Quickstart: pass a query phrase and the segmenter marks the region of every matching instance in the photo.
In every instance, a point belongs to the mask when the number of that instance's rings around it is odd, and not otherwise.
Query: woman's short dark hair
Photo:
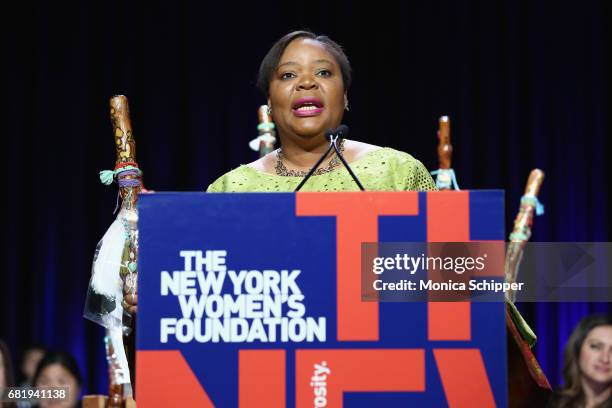
[[[293,41],[300,38],[308,38],[319,42],[323,44],[328,52],[333,56],[340,67],[345,91],[349,90],[352,80],[351,67],[348,58],[339,44],[324,35],[317,35],[309,31],[294,31],[285,35],[274,44],[268,52],[262,61],[258,72],[257,85],[258,89],[267,97],[269,96],[269,87],[273,74],[277,67],[283,53],[288,45]]]
[[[68,353],[59,351],[54,351],[50,352],[47,352],[38,365],[32,381],[34,387],[45,367],[55,364],[59,364],[67,370],[76,380],[79,387],[82,385],[82,378],[76,361],[72,355]]]

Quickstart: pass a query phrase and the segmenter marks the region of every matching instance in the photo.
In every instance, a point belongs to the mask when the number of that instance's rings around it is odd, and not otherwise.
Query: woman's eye
[[[328,77],[332,75],[331,71],[327,70],[322,70],[317,72],[317,75],[321,76]]]
[[[295,74],[291,72],[287,72],[282,74],[281,74],[280,78],[284,80],[286,79],[290,79],[295,77]]]
[[[599,349],[601,345],[598,343],[591,343],[591,345],[590,345],[592,349]]]

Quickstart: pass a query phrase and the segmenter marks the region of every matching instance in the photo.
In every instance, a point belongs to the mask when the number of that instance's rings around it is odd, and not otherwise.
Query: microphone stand
[[[348,171],[352,178],[358,186],[361,191],[365,191],[365,189],[358,178],[354,173],[349,165],[346,161],[342,154],[337,145],[338,136],[337,135],[335,136],[331,136],[330,139],[332,139],[331,143],[339,158]]]
[[[334,146],[334,144],[332,140],[330,140],[330,144],[328,148],[311,169],[309,172],[295,189],[294,192],[298,192],[307,181],[313,174],[327,156]]]
[[[339,136],[342,132],[337,130],[336,133],[329,134],[328,137],[330,142],[329,146],[324,153],[310,170],[308,173],[295,189],[294,192],[298,192],[307,181],[314,173],[333,148],[341,161],[361,191],[365,191],[365,189],[344,158],[337,145],[337,143]]]

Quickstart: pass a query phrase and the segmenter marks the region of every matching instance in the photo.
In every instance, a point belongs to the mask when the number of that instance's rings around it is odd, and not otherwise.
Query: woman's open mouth
[[[302,98],[295,101],[292,107],[293,114],[298,117],[307,117],[316,116],[322,113],[324,109],[323,103],[320,99],[311,97],[309,98]]]

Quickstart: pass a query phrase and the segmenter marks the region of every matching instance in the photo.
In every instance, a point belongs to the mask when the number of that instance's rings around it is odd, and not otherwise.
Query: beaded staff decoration
[[[132,318],[128,304],[123,301],[125,295],[137,296],[138,252],[138,232],[137,228],[138,216],[136,205],[138,193],[142,190],[141,172],[136,161],[136,147],[130,122],[128,102],[125,96],[119,95],[110,99],[110,113],[116,152],[115,170],[105,170],[100,172],[100,179],[103,184],[110,185],[114,180],[119,187],[117,208],[121,204],[116,218],[96,247],[85,308],[85,317],[101,325],[106,328],[107,357],[111,374],[111,394],[115,393],[117,385],[122,387],[123,397],[131,395],[130,371],[123,343],[123,336],[131,332]]]
[[[114,173],[119,189],[119,194],[121,198],[121,211],[125,215],[120,218],[126,233],[125,245],[121,260],[120,275],[124,284],[124,295],[134,295],[137,291],[137,267],[138,245],[138,232],[137,227],[138,215],[136,207],[137,195],[142,189],[141,172],[136,161],[136,146],[131,126],[128,101],[124,95],[112,97],[110,103],[110,113],[114,136],[116,151],[116,160]]]
[[[260,157],[262,157],[274,150],[274,146],[276,142],[276,137],[275,124],[273,123],[268,105],[262,105],[258,110],[258,136],[249,143],[251,149],[259,152]]]

